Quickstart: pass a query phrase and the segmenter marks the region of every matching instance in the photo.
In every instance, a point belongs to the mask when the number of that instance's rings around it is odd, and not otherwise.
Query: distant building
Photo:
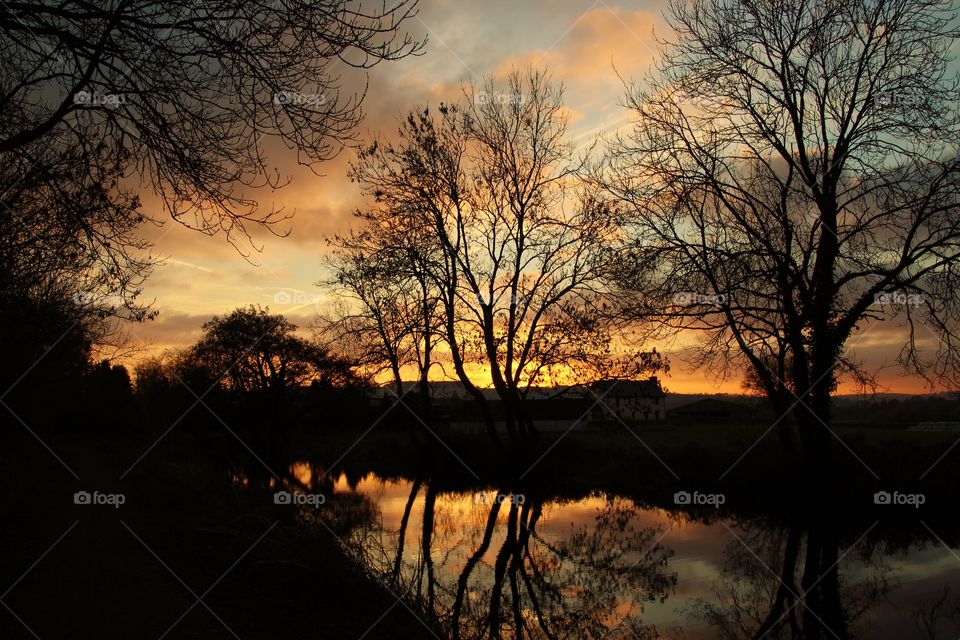
[[[629,424],[666,419],[665,395],[658,378],[654,376],[646,380],[636,380],[614,379],[595,382],[588,387],[596,397],[590,400],[599,399],[590,410],[589,421],[595,423],[623,422]]]

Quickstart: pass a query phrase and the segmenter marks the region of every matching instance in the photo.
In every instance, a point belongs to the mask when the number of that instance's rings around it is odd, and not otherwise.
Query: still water
[[[598,490],[576,500],[545,500],[488,489],[463,492],[433,490],[427,481],[381,478],[371,472],[350,482],[344,474],[315,486],[318,470],[303,462],[289,468],[299,487],[332,493],[330,504],[362,504],[368,516],[343,535],[364,563],[454,638],[664,638],[696,640],[718,638],[960,638],[960,553],[917,516],[904,535],[902,521],[894,536],[880,520],[843,532],[836,515],[822,517],[815,512],[776,519],[714,510],[691,512],[645,505]]]

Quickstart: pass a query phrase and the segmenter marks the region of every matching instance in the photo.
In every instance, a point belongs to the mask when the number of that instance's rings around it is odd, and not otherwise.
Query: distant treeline
[[[316,412],[328,419],[337,419],[368,406],[369,380],[356,372],[354,364],[329,353],[322,345],[295,335],[296,327],[280,315],[273,315],[258,307],[248,307],[206,322],[201,340],[190,347],[140,361],[135,368],[134,380],[122,364],[112,364],[105,360],[91,364],[89,346],[69,340],[70,334],[49,349],[22,378],[8,382],[13,387],[4,401],[11,408],[7,419],[19,418],[29,425],[48,425],[66,430],[85,429],[155,430],[182,423],[198,428],[224,422],[235,427],[268,426],[275,431]]]

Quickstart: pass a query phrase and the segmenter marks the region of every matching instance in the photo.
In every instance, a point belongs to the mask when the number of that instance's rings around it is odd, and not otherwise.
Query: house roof
[[[611,379],[595,382],[589,386],[596,394],[602,397],[616,398],[649,397],[656,398],[666,396],[659,382],[658,378],[654,376],[646,380]]]

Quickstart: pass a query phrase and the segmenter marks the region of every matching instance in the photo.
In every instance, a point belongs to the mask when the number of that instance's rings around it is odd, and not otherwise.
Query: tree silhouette
[[[875,321],[901,319],[910,327],[900,362],[930,381],[956,385],[960,351],[957,331],[960,242],[957,77],[947,66],[955,15],[941,2],[828,1],[786,5],[706,0],[672,4],[669,19],[678,37],[659,62],[649,89],[632,86],[626,99],[636,118],[632,132],[615,140],[599,179],[623,208],[623,226],[631,238],[615,275],[632,316],[651,320],[654,335],[692,329],[704,335],[694,362],[722,373],[746,364],[781,415],[792,413],[807,454],[819,460],[830,447],[831,394],[844,370],[866,375],[843,351],[852,337]],[[937,337],[933,354],[920,352],[917,336],[921,323]]]
[[[119,168],[114,161],[91,160],[78,150],[63,150],[50,162],[36,166],[16,159],[0,168],[0,189],[3,193],[0,205],[0,323],[15,335],[8,353],[6,372],[12,376],[5,389],[52,347],[48,362],[74,358],[114,357],[126,347],[125,335],[117,319],[141,320],[151,316],[146,306],[138,301],[142,283],[151,270],[152,261],[138,235],[137,197],[118,190]],[[40,387],[56,382],[39,374],[48,369],[46,365],[19,383]],[[55,367],[57,380],[77,367]],[[89,169],[87,162],[97,162],[98,169]]]
[[[416,373],[421,412],[427,418],[430,404],[429,375],[434,363],[434,350],[443,338],[439,291],[429,269],[439,256],[439,250],[427,232],[400,225],[380,211],[368,212],[359,211],[354,214],[365,225],[329,240],[335,249],[328,260],[333,276],[319,284],[333,290],[341,304],[325,329],[338,344],[348,344],[347,348],[373,376],[387,369],[392,375],[397,395],[404,395],[403,369],[412,368]]]
[[[150,317],[149,304],[137,299],[154,263],[140,229],[148,221],[158,224],[170,218],[210,235],[223,231],[231,244],[250,237],[251,226],[269,228],[287,216],[277,210],[263,211],[248,191],[285,183],[265,153],[265,142],[274,137],[297,151],[300,163],[314,167],[351,143],[353,129],[360,119],[365,86],[351,90],[336,67],[361,69],[418,52],[423,44],[403,31],[403,24],[416,14],[416,0],[403,0],[392,7],[330,1],[206,3],[192,0],[130,2],[109,3],[11,2],[0,5],[0,305],[0,319],[15,330],[25,358],[12,360],[10,369],[20,375],[65,332],[82,332],[81,341],[101,350],[124,344],[124,334],[110,318],[141,320]],[[58,322],[35,322],[28,331],[22,308],[47,310],[67,319],[62,331],[38,336],[38,329]],[[142,211],[138,193],[153,191],[167,215]]]
[[[172,218],[208,233],[246,234],[248,225],[267,225],[279,219],[275,211],[263,212],[240,188],[283,183],[263,153],[265,140],[276,135],[297,152],[299,162],[312,166],[339,153],[359,120],[364,92],[344,91],[338,67],[364,69],[417,52],[422,45],[400,29],[416,12],[416,0],[403,0],[391,7],[332,1],[285,0],[274,3],[205,3],[192,0],[152,1],[135,3],[121,2],[106,6],[11,2],[0,7],[0,61],[4,90],[0,108],[0,152],[8,162],[15,158],[42,165],[48,148],[76,148],[89,155],[120,159],[162,197],[164,209]]]
[[[550,373],[592,365],[605,358],[611,335],[598,291],[606,253],[604,247],[614,232],[610,208],[578,180],[579,163],[574,160],[563,108],[563,89],[542,72],[511,73],[503,89],[491,79],[467,90],[460,103],[413,110],[402,123],[395,141],[375,140],[361,152],[350,173],[373,202],[360,216],[376,230],[389,226],[391,232],[374,238],[424,238],[424,249],[404,254],[414,261],[408,273],[425,273],[440,299],[440,322],[452,366],[461,384],[484,406],[481,387],[487,374],[504,405],[510,434],[532,429],[521,408],[530,387],[551,380]],[[468,372],[469,364],[479,365],[482,375]]]
[[[252,306],[237,309],[225,316],[216,316],[203,325],[204,334],[191,351],[192,357],[226,390],[243,394],[263,394],[282,400],[291,389],[315,382],[335,386],[339,386],[357,381],[348,363],[331,357],[323,347],[296,335],[296,326],[281,315],[272,315],[263,307]]]

